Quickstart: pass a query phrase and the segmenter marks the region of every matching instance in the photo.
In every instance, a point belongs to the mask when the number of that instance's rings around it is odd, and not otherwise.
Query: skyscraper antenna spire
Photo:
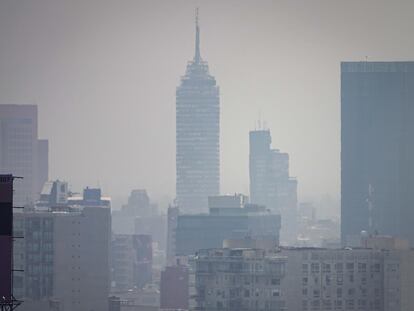
[[[195,17],[196,33],[195,52],[194,61],[197,63],[199,63],[201,59],[200,52],[200,46],[199,21],[199,8],[196,8],[195,13]]]

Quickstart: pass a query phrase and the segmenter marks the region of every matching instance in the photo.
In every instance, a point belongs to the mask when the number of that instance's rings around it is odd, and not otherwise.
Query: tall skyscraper
[[[14,202],[16,206],[22,206],[26,204],[34,202],[41,190],[44,181],[48,174],[47,159],[48,154],[47,145],[44,140],[38,141],[38,113],[37,106],[33,105],[0,105],[0,173],[13,175],[22,177],[24,178],[15,182]]]
[[[200,53],[200,32],[197,17],[196,20],[196,38],[194,59],[187,64],[186,74],[182,77],[180,86],[176,89],[176,195],[179,208],[183,213],[207,211],[208,201],[208,196],[218,195],[220,187],[220,156],[219,152],[220,114],[219,89],[214,78],[209,73],[207,62],[202,60]]]
[[[281,242],[294,242],[296,238],[297,189],[297,181],[289,176],[289,154],[283,153],[276,149],[271,149],[271,136],[269,130],[254,130],[249,133],[250,147],[249,169],[250,175],[250,189],[251,203],[263,205],[275,213],[279,213],[282,217],[281,238]]]
[[[364,230],[369,232],[404,237],[414,244],[414,146],[413,142],[414,130],[414,62],[343,62],[341,66],[341,186],[342,242],[350,244]]]

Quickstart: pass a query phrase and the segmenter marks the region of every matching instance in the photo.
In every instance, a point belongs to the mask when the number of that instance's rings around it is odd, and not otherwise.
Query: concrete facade
[[[110,271],[109,260],[111,225],[110,206],[100,206],[92,203],[91,206],[85,205],[48,207],[50,209],[27,209],[22,213],[15,213],[15,233],[24,236],[23,242],[15,252],[15,258],[22,258],[21,263],[24,273],[16,274],[18,282],[14,284],[20,294],[19,298],[23,298],[24,302],[20,308],[24,311],[38,311],[41,305],[44,310],[69,311],[73,310],[88,311],[95,310],[104,311],[108,309],[108,301],[110,282]]]
[[[196,280],[196,297],[197,305],[196,310],[212,311],[221,310],[235,311],[250,310],[258,310],[277,311],[286,310],[286,302],[282,295],[282,280],[285,276],[286,259],[279,257],[267,256],[266,252],[262,250],[246,249],[211,249],[200,251],[196,259],[196,266],[195,270]]]
[[[413,290],[414,276],[412,269],[414,262],[414,251],[406,247],[398,247],[394,244],[379,242],[375,238],[368,241],[370,248],[345,249],[287,248],[268,250],[246,249],[212,249],[199,252],[196,258],[196,285],[198,301],[196,310],[246,310],[250,311],[279,310],[294,311],[327,310],[402,311],[413,310],[414,306]],[[266,262],[279,262],[282,272],[278,277],[271,272],[262,273]]]

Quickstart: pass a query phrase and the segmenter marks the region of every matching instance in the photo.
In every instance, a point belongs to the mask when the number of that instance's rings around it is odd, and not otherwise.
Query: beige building
[[[24,236],[23,250],[24,258],[24,276],[21,280],[20,289],[24,302],[20,308],[24,311],[50,310],[63,311],[108,311],[109,282],[109,251],[111,227],[110,208],[98,206],[67,207],[49,211],[26,210],[22,213],[16,214],[16,220]]]
[[[276,310],[290,311],[343,310],[401,311],[414,310],[414,273],[412,268],[414,264],[414,251],[410,249],[407,242],[387,237],[368,237],[362,240],[363,247],[354,249],[284,248],[269,250],[261,250],[245,248],[231,249],[213,249],[200,252],[195,260],[195,268],[197,299],[197,310],[259,311]]]
[[[282,281],[285,277],[286,267],[286,259],[281,256],[275,256],[268,254],[263,250],[245,249],[209,249],[211,250],[200,251],[196,259],[196,299],[197,305],[196,310],[216,311],[217,310],[270,310],[275,311],[282,310],[286,310],[286,301],[282,294]]]

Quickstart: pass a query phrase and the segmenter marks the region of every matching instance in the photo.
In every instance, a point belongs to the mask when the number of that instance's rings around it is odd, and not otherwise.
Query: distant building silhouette
[[[414,244],[414,142],[414,62],[343,62],[341,66],[341,187],[342,243],[354,245],[361,231],[390,235],[405,238]]]
[[[175,264],[176,260],[175,261],[176,249],[175,250],[176,243],[176,234],[177,224],[179,213],[179,208],[176,206],[171,206],[171,204],[168,208],[167,219],[167,231],[166,254],[166,259],[167,265],[171,265]]]
[[[41,190],[44,185],[49,179],[49,141],[45,139],[39,139],[37,143],[38,149],[37,156],[38,154],[37,161],[38,161],[37,168],[37,179],[38,191]]]
[[[30,203],[34,203],[43,186],[48,176],[48,149],[47,140],[38,140],[38,111],[36,105],[0,105],[0,173],[7,174],[12,174],[15,176],[25,177],[21,180],[15,182],[14,204],[17,206],[22,206]]]
[[[112,229],[114,234],[126,234],[131,235],[135,234],[142,235],[149,235],[152,237],[152,241],[156,243],[160,249],[164,250],[166,249],[167,227],[167,216],[159,211],[156,204],[152,203],[150,197],[145,189],[136,189],[131,191],[127,204],[123,205],[121,209],[112,211]]]
[[[183,256],[195,254],[199,249],[215,248],[222,247],[225,239],[243,239],[249,237],[273,241],[275,246],[279,244],[280,216],[273,214],[263,206],[251,204],[245,204],[246,197],[239,194],[234,195],[209,197],[209,214],[182,214],[178,215],[175,239],[175,248],[176,256]]]
[[[128,199],[128,204],[122,207],[126,214],[128,214],[131,216],[150,216],[153,214],[152,207],[150,203],[150,199],[145,189],[134,189],[136,190],[132,190],[130,195]]]
[[[281,242],[294,242],[296,238],[297,215],[297,181],[289,176],[289,154],[283,153],[276,149],[271,149],[271,137],[270,130],[254,130],[249,133],[250,149],[249,165],[250,181],[250,199],[252,203],[263,205],[274,213],[278,213],[282,216]]]
[[[214,78],[209,73],[207,62],[203,61],[200,54],[200,39],[198,21],[196,21],[196,42],[194,59],[188,63],[186,73],[182,78],[180,86],[176,89],[176,190],[177,204],[183,213],[207,211],[207,200],[208,196],[219,194],[220,184],[220,151],[219,147],[220,119],[219,89]]]
[[[142,288],[152,281],[152,240],[150,235],[138,235],[112,234],[111,253],[111,275],[112,291],[126,291],[135,288]]]

